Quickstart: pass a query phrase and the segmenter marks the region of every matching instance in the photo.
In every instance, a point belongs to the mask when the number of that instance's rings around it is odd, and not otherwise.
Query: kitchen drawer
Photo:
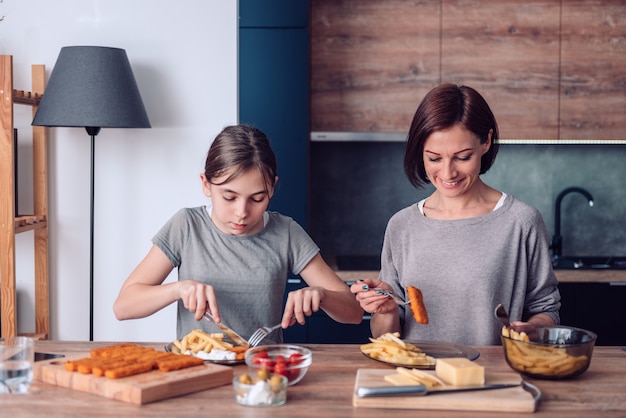
[[[622,283],[559,283],[562,301],[561,316],[561,324],[587,329],[594,332],[599,336],[596,345],[626,345],[626,285]]]

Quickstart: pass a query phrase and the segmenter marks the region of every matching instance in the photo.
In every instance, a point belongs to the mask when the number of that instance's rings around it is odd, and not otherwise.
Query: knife
[[[392,386],[366,387],[358,387],[356,393],[358,397],[392,396],[420,395],[424,395],[468,391],[474,391],[496,389],[506,388],[520,386],[520,383],[504,383],[500,384],[489,384],[473,386],[467,386],[447,388],[429,390],[426,386],[422,385]]]
[[[230,328],[221,322],[217,322],[211,314],[205,311],[204,316],[214,323],[219,328],[237,345],[249,347],[249,343],[243,338]]]

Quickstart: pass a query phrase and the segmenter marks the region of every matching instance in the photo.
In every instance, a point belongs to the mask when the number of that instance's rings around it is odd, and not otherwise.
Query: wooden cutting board
[[[353,407],[378,408],[413,409],[436,410],[492,411],[505,412],[534,412],[540,395],[538,391],[534,394],[526,390],[521,386],[501,389],[465,392],[456,392],[441,394],[377,397],[358,397],[355,390],[359,387],[389,386],[391,384],[384,380],[384,376],[397,373],[395,369],[361,369],[357,370],[353,399]],[[486,383],[521,383],[522,379],[519,374],[513,372],[507,373],[493,373],[485,372]]]
[[[154,370],[150,372],[118,379],[110,379],[93,375],[67,371],[64,366],[64,362],[75,357],[36,362],[34,370],[34,378],[47,383],[139,405],[199,391],[231,383],[234,375],[232,367],[208,363],[207,364],[186,369],[168,372]],[[75,356],[76,359],[88,357],[89,353],[79,356]]]

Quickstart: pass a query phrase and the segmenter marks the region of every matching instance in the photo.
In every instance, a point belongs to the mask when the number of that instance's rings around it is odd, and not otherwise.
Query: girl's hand
[[[367,312],[380,314],[397,312],[397,305],[390,297],[379,294],[384,291],[390,291],[392,290],[391,286],[384,282],[376,279],[361,279],[350,286],[350,291],[356,295],[356,299],[359,303],[362,309]]]
[[[311,286],[313,287],[306,287],[293,291],[289,292],[286,302],[282,322],[282,328],[284,329],[292,325],[296,322],[302,325],[306,322],[305,318],[311,315],[319,310],[326,291],[323,287]]]
[[[213,287],[204,283],[193,280],[181,280],[177,282],[178,284],[178,288],[179,296],[182,301],[185,308],[196,315],[193,316],[197,321],[201,320],[207,310],[212,314],[217,322],[220,322],[221,320]]]

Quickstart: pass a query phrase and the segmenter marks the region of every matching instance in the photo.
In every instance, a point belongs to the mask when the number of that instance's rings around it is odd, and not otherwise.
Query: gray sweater
[[[283,298],[289,273],[298,274],[320,250],[303,229],[293,219],[274,212],[267,212],[269,216],[264,229],[259,233],[247,236],[234,236],[223,233],[213,224],[205,207],[180,209],[162,228],[153,239],[153,243],[161,249],[178,270],[178,279],[192,279],[212,285],[217,296],[222,321],[246,339],[260,326],[269,326],[279,323],[282,316]],[[178,301],[177,339],[196,329],[202,329],[206,332],[222,332],[206,320],[196,321],[191,313]],[[274,341],[282,342],[282,331],[271,336]]]
[[[386,229],[381,260],[381,280],[391,284],[397,293],[405,296],[405,288],[411,284],[421,289],[429,317],[429,324],[421,325],[414,320],[408,307],[399,311],[403,328],[402,337],[407,340],[448,342],[470,345],[500,345],[501,324],[494,318],[494,308],[501,302],[508,311],[512,320],[525,320],[536,313],[545,313],[559,323],[560,296],[549,253],[548,233],[540,213],[535,209],[509,195],[501,207],[486,215],[474,218],[457,220],[435,220],[424,216],[415,204],[400,211],[391,218]]]

